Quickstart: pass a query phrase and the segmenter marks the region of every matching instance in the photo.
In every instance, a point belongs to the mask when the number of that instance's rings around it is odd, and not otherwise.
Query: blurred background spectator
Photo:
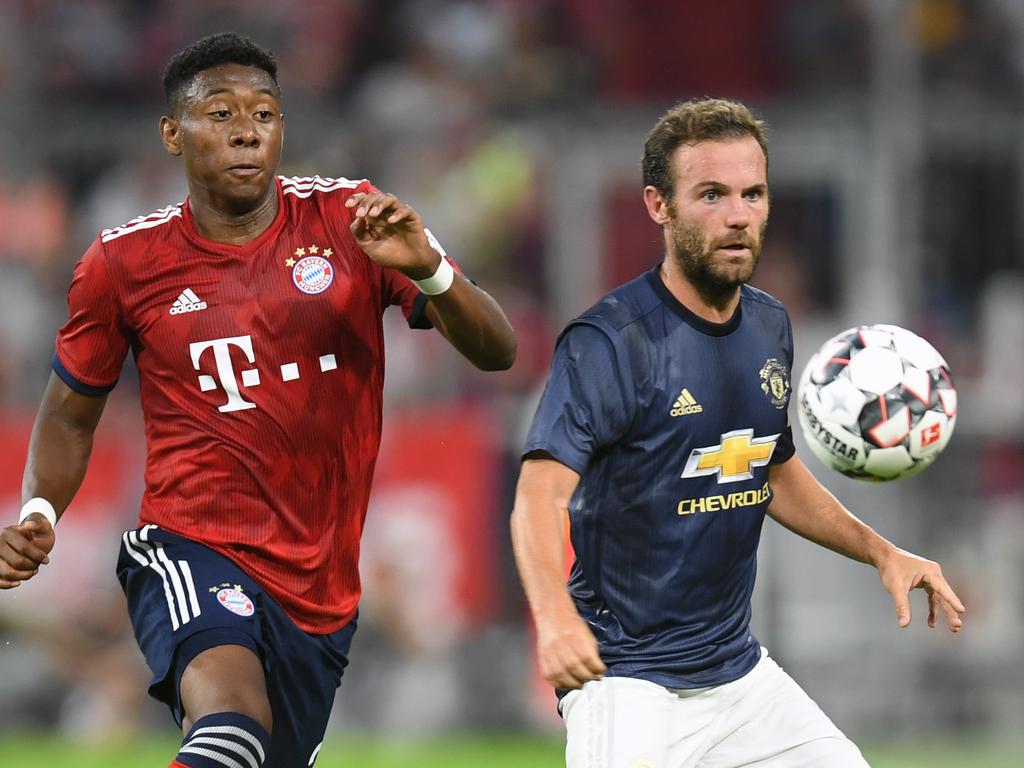
[[[231,28],[276,50],[288,121],[284,174],[367,177],[413,204],[466,272],[500,300],[520,333],[520,360],[511,372],[484,377],[459,364],[439,337],[408,334],[398,316],[387,318],[386,430],[364,542],[365,599],[351,667],[338,698],[334,726],[400,734],[472,729],[557,728],[550,692],[536,682],[525,610],[511,559],[506,524],[523,436],[560,326],[611,286],[657,263],[661,236],[642,210],[639,166],[643,139],[657,116],[678,100],[707,94],[745,99],[771,125],[773,216],[756,283],[787,303],[796,327],[798,371],[818,343],[851,324],[902,323],[930,339],[948,357],[962,396],[957,436],[933,470],[893,486],[871,487],[819,470],[835,493],[887,537],[940,560],[970,609],[963,636],[898,629],[874,574],[766,525],[754,622],[758,636],[853,738],[926,738],[948,730],[1005,736],[1023,731],[1024,641],[1024,362],[1024,150],[1024,5],[1012,0],[646,0],[318,0],[245,3],[228,0],[5,0],[0,3],[0,443],[0,512],[14,519],[30,425],[45,383],[72,267],[97,231],[185,198],[182,173],[158,142],[162,66],[175,51],[202,35]],[[132,642],[113,573],[118,532],[136,519],[143,440],[130,360],[101,425],[89,477],[62,525],[53,564],[30,585],[0,597],[0,686],[31,702],[15,710],[0,696],[1,727],[48,726],[95,739],[171,724],[162,709],[142,702],[145,668]]]

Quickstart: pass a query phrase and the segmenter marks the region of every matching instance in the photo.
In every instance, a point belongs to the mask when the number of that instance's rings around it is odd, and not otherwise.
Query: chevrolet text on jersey
[[[679,500],[677,507],[677,514],[684,515],[699,513],[723,511],[742,507],[757,506],[770,500],[771,492],[767,482],[761,488],[727,494],[719,494],[698,498]]]

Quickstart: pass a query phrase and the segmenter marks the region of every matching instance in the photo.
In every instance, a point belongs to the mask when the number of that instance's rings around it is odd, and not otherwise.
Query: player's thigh
[[[867,764],[857,747],[849,740],[800,686],[771,659],[766,655],[750,674],[751,680],[742,697],[722,716],[724,720],[715,728],[726,735],[709,750],[698,764],[699,768],[733,768],[737,766],[764,768],[810,768],[821,766],[832,768],[865,768]]]
[[[225,712],[233,712],[245,715],[259,722],[268,732],[272,731],[273,721],[262,662],[250,648],[239,645],[216,645],[197,654],[187,665],[180,678],[179,691],[184,713],[183,729],[186,733],[196,721],[205,716]]]
[[[171,534],[153,526],[145,526],[141,530],[124,532],[118,566],[118,576],[126,596],[128,609],[136,639],[153,673],[149,694],[169,706],[177,722],[182,723],[184,716],[179,687],[181,678],[193,659],[212,648],[229,645],[246,647],[259,660],[265,656],[262,626],[262,589],[230,560],[202,545]]]
[[[333,634],[317,635],[306,633],[294,625],[288,617],[282,613],[275,616],[267,630],[268,639],[274,649],[273,656],[267,660],[267,690],[274,716],[274,729],[265,768],[306,768],[314,764],[322,744],[338,687],[348,660],[349,650],[356,626],[356,618]]]
[[[661,686],[642,680],[612,677],[586,683],[581,690],[569,692],[562,702],[562,714],[567,733],[566,768],[669,768],[666,761],[672,713],[675,697]]]

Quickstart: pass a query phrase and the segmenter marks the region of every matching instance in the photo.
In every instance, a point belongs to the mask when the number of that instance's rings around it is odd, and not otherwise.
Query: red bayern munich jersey
[[[378,266],[361,251],[349,229],[353,216],[343,204],[352,193],[375,191],[370,182],[316,177],[277,178],[279,210],[273,224],[254,241],[238,246],[207,241],[196,232],[187,201],[102,233],[75,268],[68,296],[70,317],[58,334],[53,369],[73,390],[99,396],[113,388],[130,347],[138,367],[148,449],[140,520],[200,542],[230,558],[252,575],[306,632],[327,633],[340,629],[354,615],[360,594],[359,545],[380,440],[384,362],[382,313],[391,303],[401,306],[411,326],[430,328],[422,313],[426,299],[402,273]]]

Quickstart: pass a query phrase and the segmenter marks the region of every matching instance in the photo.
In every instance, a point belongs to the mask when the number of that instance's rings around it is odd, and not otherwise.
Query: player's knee
[[[187,733],[201,718],[220,713],[237,713],[253,720],[269,733],[273,727],[272,713],[266,689],[266,681],[262,665],[255,653],[246,647],[235,645],[224,645],[207,649],[200,653],[189,663],[181,677],[180,692],[183,711],[183,728]]]

